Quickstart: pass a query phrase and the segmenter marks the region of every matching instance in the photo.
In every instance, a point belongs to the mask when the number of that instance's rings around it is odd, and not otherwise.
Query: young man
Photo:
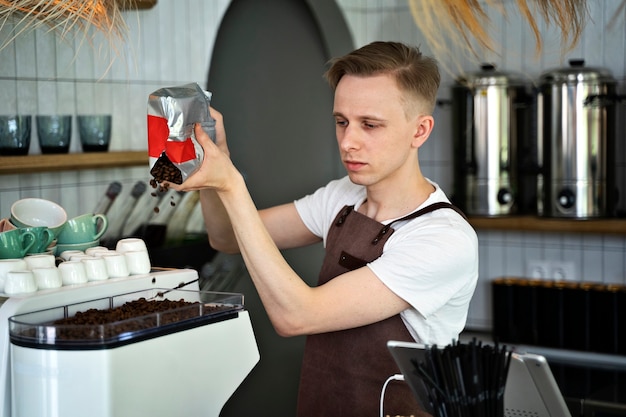
[[[363,416],[377,413],[382,386],[388,377],[399,372],[385,346],[388,340],[405,340],[444,346],[456,339],[463,328],[478,275],[478,246],[475,231],[451,205],[443,191],[421,173],[417,152],[434,127],[433,110],[440,78],[436,63],[415,48],[392,42],[374,42],[333,61],[326,77],[335,92],[333,113],[339,150],[347,175],[297,201],[258,211],[239,172],[229,158],[222,115],[212,108],[211,113],[216,120],[217,139],[215,145],[197,125],[195,135],[206,153],[201,168],[176,189],[201,191],[201,200],[211,246],[222,252],[240,252],[276,331],[282,336],[307,335],[298,402],[298,416],[348,415]],[[326,251],[317,286],[310,288],[289,266],[278,250],[316,243],[323,239]],[[389,391],[385,398],[385,413],[393,415],[419,414],[409,390],[399,396]]]

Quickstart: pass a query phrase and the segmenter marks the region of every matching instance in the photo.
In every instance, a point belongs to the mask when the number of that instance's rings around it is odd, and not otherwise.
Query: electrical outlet
[[[526,265],[526,277],[534,279],[541,279],[564,280],[574,281],[578,279],[574,262],[568,261],[529,260]]]
[[[530,278],[537,279],[545,279],[550,278],[551,268],[550,262],[545,260],[531,260],[527,262],[526,269],[526,276]]]
[[[556,280],[566,280],[573,281],[577,279],[576,274],[576,270],[574,262],[559,261],[555,261],[550,263],[550,278]]]

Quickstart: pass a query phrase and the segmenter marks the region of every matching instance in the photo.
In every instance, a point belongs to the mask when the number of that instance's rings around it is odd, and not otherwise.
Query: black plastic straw
[[[427,388],[428,398],[436,417],[504,417],[504,398],[505,386],[511,359],[511,352],[507,352],[506,347],[483,345],[475,339],[467,345],[454,341],[443,349],[433,346],[428,349],[423,362],[414,362],[416,372],[422,379]]]

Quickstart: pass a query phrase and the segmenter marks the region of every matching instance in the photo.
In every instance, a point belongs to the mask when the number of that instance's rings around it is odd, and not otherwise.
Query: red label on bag
[[[184,142],[176,141],[168,141],[165,145],[165,150],[167,155],[171,162],[178,164],[197,159],[195,149],[193,142],[191,138],[187,138]]]
[[[166,147],[166,143],[170,132],[167,119],[157,116],[147,115],[147,122],[148,144],[148,153],[150,157],[158,158]]]

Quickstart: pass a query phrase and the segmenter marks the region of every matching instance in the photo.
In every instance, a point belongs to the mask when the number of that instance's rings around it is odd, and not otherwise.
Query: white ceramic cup
[[[151,269],[151,262],[147,251],[140,250],[138,251],[130,251],[124,252],[124,254],[130,275],[148,274]]]
[[[94,257],[101,257],[105,254],[111,252],[108,250],[99,250],[95,251],[91,251],[89,256]]]
[[[70,255],[68,260],[73,261],[79,261],[83,259],[93,257],[84,253],[79,253],[77,254],[72,254]]]
[[[108,276],[111,278],[125,277],[129,276],[129,272],[128,268],[124,254],[116,251],[109,251],[108,253],[104,253],[100,256],[105,260]]]
[[[85,254],[92,256],[98,256],[98,254],[104,252],[108,252],[109,250],[107,247],[103,246],[94,246],[96,247],[91,247],[84,250]]]
[[[86,272],[88,281],[94,281],[105,280],[109,278],[106,262],[102,257],[93,257],[91,256],[82,258],[81,261],[84,265]]]
[[[51,267],[56,267],[55,260],[55,256],[50,254],[35,254],[33,255],[27,255],[24,259],[27,264],[28,269],[32,270],[36,268]]]
[[[34,275],[37,286],[39,290],[58,288],[62,286],[63,284],[60,272],[56,266],[52,267],[44,267],[31,269]]]
[[[88,281],[86,271],[84,265],[81,261],[70,261],[61,262],[57,267],[60,273],[62,280],[63,285],[70,285],[86,283]]]
[[[23,270],[21,271],[9,271],[6,278],[4,290],[6,294],[10,295],[32,293],[37,291],[37,286],[34,275],[31,270]]]
[[[47,226],[56,236],[65,224],[67,220],[67,214],[61,206],[54,202],[39,198],[25,198],[14,202],[10,208],[11,215],[10,219],[13,224],[19,227],[38,226]]]
[[[80,250],[67,250],[62,252],[61,252],[59,256],[64,260],[67,261],[69,261],[72,255],[77,255],[84,254],[84,252]]]
[[[0,259],[0,292],[3,292],[7,275],[8,272],[13,271],[20,271],[27,270],[28,266],[26,262],[22,259]]]
[[[115,250],[118,252],[137,251],[147,251],[147,247],[145,243],[146,242],[139,238],[125,238],[121,239],[117,242]]]

